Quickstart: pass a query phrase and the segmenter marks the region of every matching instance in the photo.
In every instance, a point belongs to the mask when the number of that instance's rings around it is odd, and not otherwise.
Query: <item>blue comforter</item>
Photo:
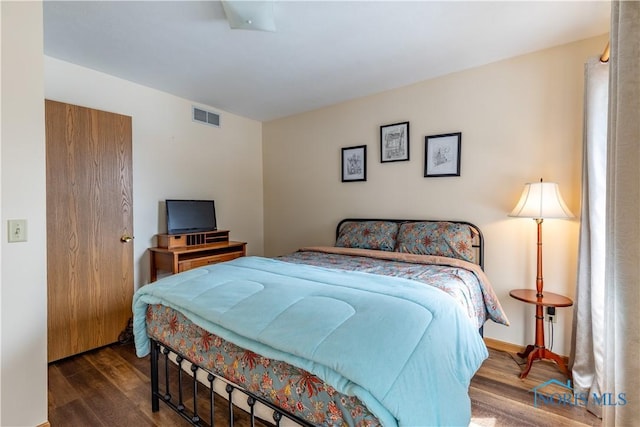
[[[163,304],[181,312],[197,325],[238,345],[267,357],[284,361],[314,374],[343,394],[357,396],[385,426],[468,425],[470,418],[469,381],[488,354],[481,338],[466,314],[450,296],[438,289],[427,287],[418,288],[409,280],[356,272],[342,271],[288,263],[267,258],[245,257],[167,277],[138,290],[133,301],[135,342],[138,356],[146,356],[150,348],[145,322],[147,304]]]

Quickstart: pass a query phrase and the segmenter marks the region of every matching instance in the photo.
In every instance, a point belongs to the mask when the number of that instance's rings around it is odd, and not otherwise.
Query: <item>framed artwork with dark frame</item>
[[[452,133],[429,136],[425,136],[425,162],[424,177],[437,177],[460,176],[461,140],[461,132]]]
[[[347,147],[342,148],[342,182],[347,182],[366,181],[366,145]]]
[[[409,144],[410,140],[409,135],[409,122],[402,122],[400,123],[380,126],[380,159],[381,163],[401,161],[409,161]]]

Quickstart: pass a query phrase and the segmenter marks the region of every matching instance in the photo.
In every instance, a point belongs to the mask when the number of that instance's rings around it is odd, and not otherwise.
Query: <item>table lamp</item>
[[[544,182],[541,178],[540,182],[530,183],[526,183],[520,199],[515,207],[508,216],[517,217],[531,218],[535,220],[537,224],[537,267],[536,288],[537,296],[542,298],[543,290],[542,261],[542,223],[545,218],[572,218],[573,215],[566,205],[560,193],[558,185],[552,182]]]
[[[545,182],[541,179],[539,183],[527,183],[519,201],[509,216],[531,218],[537,222],[537,271],[535,296],[531,289],[518,289],[510,291],[510,296],[524,302],[536,305],[535,326],[535,344],[527,346],[523,352],[517,353],[519,357],[528,359],[526,365],[519,377],[524,378],[528,375],[534,360],[548,359],[554,361],[562,372],[570,378],[570,373],[562,358],[545,347],[543,319],[543,307],[566,307],[574,304],[569,298],[549,292],[543,296],[542,255],[542,223],[545,218],[569,218],[573,216],[563,201],[557,183]]]

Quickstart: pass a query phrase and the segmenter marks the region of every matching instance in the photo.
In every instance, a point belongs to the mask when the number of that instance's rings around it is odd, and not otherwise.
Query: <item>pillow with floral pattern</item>
[[[396,238],[398,231],[398,224],[393,222],[385,221],[363,221],[361,222],[349,222],[344,224],[341,228],[335,246],[341,247],[394,251],[396,243]]]
[[[475,253],[472,244],[472,231],[470,225],[448,222],[415,222],[411,223],[404,223],[400,226],[397,239],[397,251],[407,253],[429,255],[444,256],[463,260],[473,262],[475,258]]]

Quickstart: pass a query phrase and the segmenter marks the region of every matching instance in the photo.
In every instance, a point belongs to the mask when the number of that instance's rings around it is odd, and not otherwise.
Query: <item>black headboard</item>
[[[474,235],[472,240],[473,244],[472,245],[476,252],[476,262],[484,271],[484,240],[483,235],[479,227],[472,223],[464,221],[452,220],[426,220],[404,219],[390,219],[368,218],[345,218],[339,222],[336,228],[336,241],[338,237],[342,226],[346,223],[352,222],[375,221],[383,221],[394,222],[399,224],[403,223],[420,222],[446,222],[469,225]]]

